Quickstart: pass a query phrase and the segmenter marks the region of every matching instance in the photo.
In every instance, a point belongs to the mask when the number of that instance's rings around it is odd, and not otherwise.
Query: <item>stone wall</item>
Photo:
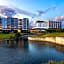
[[[36,38],[28,37],[28,40],[37,41],[42,41],[51,42],[57,44],[64,45],[64,37],[50,37],[40,38]]]
[[[64,45],[64,37],[56,37],[56,43]]]

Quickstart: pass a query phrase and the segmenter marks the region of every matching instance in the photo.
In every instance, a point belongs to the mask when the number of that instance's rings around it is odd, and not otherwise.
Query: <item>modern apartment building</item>
[[[1,18],[2,30],[7,30],[7,18]]]
[[[2,20],[0,16],[0,30],[2,30]]]
[[[28,18],[24,18],[22,21],[22,30],[29,30],[29,19]]]
[[[1,17],[0,18],[0,30],[6,30],[7,26],[7,18]]]
[[[42,31],[48,29],[61,29],[62,27],[62,22],[58,21],[37,21],[36,23],[36,27],[34,27],[38,30]]]
[[[18,30],[18,19],[16,18],[7,18],[7,30]]]
[[[11,31],[18,30],[29,30],[29,19],[28,18],[20,19],[18,21],[18,18],[14,18],[8,17],[9,18],[0,17],[0,30],[7,30]]]
[[[47,28],[59,29],[63,28],[62,27],[62,22],[58,21],[47,21]]]
[[[22,30],[22,19],[19,19],[18,22],[18,29],[21,30]]]
[[[18,18],[12,18],[12,21],[14,21],[11,23],[12,24],[12,28],[13,30],[18,30]],[[14,22],[14,23],[13,22]],[[12,23],[13,23],[13,24]]]
[[[11,18],[7,17],[9,18],[0,17],[0,30],[18,30],[18,18]]]

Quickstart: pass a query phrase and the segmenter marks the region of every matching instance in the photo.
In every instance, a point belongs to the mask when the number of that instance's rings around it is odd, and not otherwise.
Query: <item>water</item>
[[[44,64],[44,63],[49,61],[52,60],[56,61],[60,61],[64,60],[64,46],[60,46],[53,44],[51,44],[43,42],[29,42],[26,40],[22,40],[16,41],[12,40],[10,41],[0,41],[0,64],[39,64],[43,63]]]

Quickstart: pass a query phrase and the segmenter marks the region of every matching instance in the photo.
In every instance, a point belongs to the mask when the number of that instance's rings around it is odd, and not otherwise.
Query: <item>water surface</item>
[[[0,64],[39,64],[43,63],[44,64],[44,63],[50,61],[48,60],[60,61],[64,60],[64,46],[60,46],[47,43],[43,42],[29,42],[26,40],[22,40],[24,39],[17,41],[12,40],[8,41],[0,41]]]

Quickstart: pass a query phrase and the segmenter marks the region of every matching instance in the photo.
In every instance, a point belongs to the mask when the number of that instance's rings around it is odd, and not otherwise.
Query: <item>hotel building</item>
[[[22,30],[29,30],[29,19],[28,18],[24,18],[22,21]]]

